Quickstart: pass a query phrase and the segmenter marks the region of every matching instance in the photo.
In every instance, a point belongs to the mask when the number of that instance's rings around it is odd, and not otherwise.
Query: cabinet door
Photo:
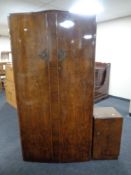
[[[21,137],[23,152],[23,156],[25,160],[38,161],[52,161],[52,127],[50,113],[50,103],[49,80],[49,64],[48,60],[47,25],[47,18],[46,14],[42,13],[36,14],[28,14],[10,15],[10,28],[12,48],[14,70],[16,89],[17,100],[20,125]]]
[[[93,92],[94,78],[94,65],[95,41],[94,37],[96,32],[95,19],[91,17],[92,18],[86,18],[72,15],[65,13],[61,13],[57,15],[57,29],[58,51],[58,60],[59,82],[59,89],[60,119],[60,159],[65,162],[72,161],[82,161],[89,160],[91,157],[92,129]]]
[[[93,159],[102,160],[107,159],[118,159],[119,154],[120,150],[121,133],[122,129],[122,118],[117,116],[115,119],[115,117],[113,118],[111,113],[111,117],[109,119],[106,115],[104,118],[94,118],[94,127],[93,144]]]

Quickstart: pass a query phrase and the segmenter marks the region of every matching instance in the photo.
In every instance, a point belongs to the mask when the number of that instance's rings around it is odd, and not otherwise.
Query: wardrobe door
[[[58,51],[58,60],[59,82],[59,89],[60,119],[60,143],[61,147],[60,152],[60,157],[61,161],[65,162],[82,161],[89,160],[91,157],[92,130],[93,93],[94,77],[95,39],[94,40],[96,29],[95,18],[91,17],[90,18],[77,16],[66,13],[58,13],[57,18],[57,29]]]
[[[47,38],[48,40],[47,31],[47,15],[44,13],[32,13],[28,14],[16,14],[18,15],[12,14],[10,17],[10,29],[12,49],[14,70],[16,89],[20,127],[22,146],[24,160],[39,161],[49,161],[49,162],[53,160],[52,141],[52,125],[50,113],[50,108],[49,75],[49,58],[48,47]]]

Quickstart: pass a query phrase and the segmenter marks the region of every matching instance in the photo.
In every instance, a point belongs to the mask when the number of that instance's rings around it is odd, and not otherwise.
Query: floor
[[[95,104],[95,106],[113,106],[123,115],[124,119],[122,138],[121,145],[121,150],[120,155],[118,160],[100,161],[93,161],[78,163],[53,164],[43,163],[38,163],[24,162],[22,159],[20,142],[19,137],[18,120],[17,111],[12,107],[6,103],[4,93],[1,93],[0,96],[0,175],[106,175],[131,175],[131,117],[128,116],[129,102],[127,101],[118,99],[111,97]]]

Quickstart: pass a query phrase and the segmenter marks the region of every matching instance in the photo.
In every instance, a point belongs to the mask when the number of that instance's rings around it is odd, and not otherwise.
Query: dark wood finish
[[[0,84],[1,84],[1,88],[4,89],[5,89],[5,70],[7,62],[0,62],[0,79],[1,83]]]
[[[117,159],[119,155],[120,149],[121,134],[122,130],[122,124],[123,120],[122,116],[113,108],[111,107],[99,107],[94,109],[94,124],[93,143],[93,159]]]
[[[50,55],[49,60],[49,79],[50,97],[50,113],[52,121],[52,148],[53,152],[52,159],[54,162],[59,162],[60,160],[60,122],[60,117],[63,117],[59,115],[59,90],[58,92],[59,86],[58,71],[58,67],[57,48],[58,50],[57,41],[57,28],[56,30],[57,12],[47,13],[48,29],[48,33],[49,51]]]
[[[60,155],[62,160],[68,161],[69,157],[71,161],[80,161],[89,160],[91,156],[91,151],[92,129],[92,116],[91,118],[93,107],[93,88],[94,70],[93,68],[94,64],[92,59],[94,58],[94,46],[92,46],[92,40],[86,40],[82,37],[87,33],[94,35],[95,33],[95,22],[92,21],[92,19],[82,18],[76,18],[75,16],[71,16],[70,19],[75,22],[75,27],[70,30],[58,26],[58,52],[61,48],[65,51],[65,56],[64,60],[59,60],[58,64],[59,72],[59,83],[60,105],[60,116],[62,116],[60,121],[61,129],[60,133],[61,137],[61,151]],[[58,23],[62,22],[69,18],[68,14],[65,13],[64,15],[58,14]]]
[[[1,62],[0,65],[0,76],[5,76],[5,68],[7,63],[5,62]]]
[[[19,115],[21,135],[22,147],[24,160],[47,162],[68,162],[85,161],[91,159],[92,127],[93,105],[94,68],[95,38],[96,29],[95,18],[93,17],[88,18],[72,15],[67,12],[57,11],[48,11],[44,12],[23,14],[12,14],[10,17],[10,28],[12,48],[14,70],[16,89],[17,103]],[[68,19],[74,21],[75,26],[69,29],[60,27],[60,23]],[[91,34],[93,39],[86,40],[82,37],[86,34]]]
[[[95,88],[94,101],[97,102],[97,101],[102,99],[108,97],[109,85],[110,69],[110,63],[106,63],[96,62],[95,65]]]
[[[52,141],[52,119],[50,113],[50,97],[49,74],[49,62],[46,60],[40,58],[39,55],[43,50],[48,49],[47,26],[47,16],[43,13],[36,14],[38,15],[33,14],[23,15],[25,14],[17,15],[12,15],[10,18],[10,25],[13,57],[14,75],[16,88],[16,92],[17,104],[19,115],[21,136],[22,148],[23,156],[24,160],[39,161],[51,161],[53,156]]]

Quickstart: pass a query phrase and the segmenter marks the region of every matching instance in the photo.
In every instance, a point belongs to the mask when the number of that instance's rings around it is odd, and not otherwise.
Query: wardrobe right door
[[[64,13],[58,13],[57,18],[57,30],[58,52],[58,67],[59,83],[59,87],[60,121],[60,158],[62,162],[85,161],[91,159],[92,129],[93,103],[94,74],[95,42],[96,25],[94,17],[87,18],[83,17],[79,17],[74,15],[62,12]]]

